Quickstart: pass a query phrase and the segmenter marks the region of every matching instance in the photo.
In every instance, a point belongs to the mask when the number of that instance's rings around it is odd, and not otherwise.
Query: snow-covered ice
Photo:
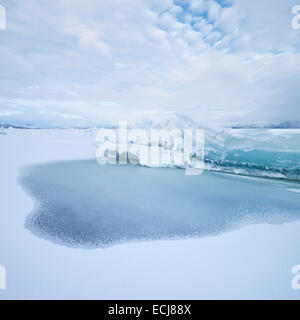
[[[181,178],[182,184],[178,187],[181,194],[186,189],[187,197],[191,197],[188,187],[203,200],[207,198],[206,207],[216,209],[212,216],[207,215],[207,227],[212,223],[217,226],[217,230],[196,234],[190,231],[199,227],[198,217],[187,215],[194,222],[184,226],[184,206],[191,206],[190,202],[176,197],[173,210],[180,227],[177,231],[167,223],[174,217],[172,211],[163,217],[160,224],[163,231],[144,230],[144,236],[137,236],[134,228],[132,236],[118,237],[109,246],[101,247],[97,241],[95,246],[70,246],[66,241],[54,241],[53,237],[46,238],[46,233],[38,235],[25,224],[36,203],[36,197],[29,196],[28,189],[35,196],[40,188],[25,188],[19,183],[21,175],[29,177],[27,183],[37,177],[38,187],[49,186],[49,176],[54,179],[54,184],[64,180],[64,176],[46,175],[47,168],[58,169],[67,164],[90,166],[88,159],[94,159],[96,153],[92,132],[87,130],[18,130],[8,129],[5,135],[0,135],[1,163],[0,264],[5,267],[7,274],[7,290],[0,292],[0,299],[67,299],[209,299],[283,298],[300,299],[300,292],[292,289],[291,282],[293,277],[291,270],[293,266],[300,263],[300,249],[298,244],[300,239],[300,199],[298,193],[287,190],[300,188],[295,182],[280,182],[258,178],[238,177],[214,173],[193,177],[185,176],[182,170],[168,169],[129,168],[143,173],[148,192],[158,201],[158,209],[163,209],[163,198],[159,203],[159,197],[164,195],[160,189],[155,195],[155,174],[163,175],[163,186],[171,186],[170,179],[178,182]],[[134,203],[140,205],[141,198],[145,204],[146,196],[140,189],[139,193],[140,199],[122,199],[124,208],[128,210]],[[65,202],[75,208],[89,203],[88,199],[82,202],[79,194],[76,199],[69,199]],[[112,177],[120,168],[115,166],[115,172],[109,172],[113,167],[99,167]],[[83,198],[88,195],[86,176],[82,181]],[[105,192],[108,210],[112,204],[107,197],[110,191],[102,186],[101,193]],[[130,182],[137,185],[138,181],[129,181],[124,187],[125,194],[132,195],[128,189]],[[62,196],[66,186],[57,184],[57,189]],[[43,175],[34,175],[35,170],[42,170]],[[193,203],[197,208],[200,200],[196,197]],[[122,173],[124,181],[128,180],[127,172]],[[172,188],[164,196],[171,198]],[[138,227],[148,224],[140,220]],[[240,199],[236,205],[232,204],[233,199]],[[139,174],[132,172],[133,177],[137,178]],[[242,210],[230,213],[233,208]],[[143,210],[143,214],[150,214],[148,210]],[[173,238],[168,238],[171,229]],[[194,179],[191,183],[184,179]],[[216,199],[209,199],[213,194]],[[152,178],[147,177],[147,171]],[[73,184],[80,189],[79,184]],[[106,221],[107,227],[111,221]],[[195,236],[186,238],[189,234]]]

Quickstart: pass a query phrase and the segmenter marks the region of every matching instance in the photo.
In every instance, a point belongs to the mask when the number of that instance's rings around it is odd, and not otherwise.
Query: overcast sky
[[[291,120],[300,120],[300,30],[295,30],[291,27],[292,9],[300,0],[108,0],[0,0],[0,4],[6,8],[7,30],[0,30],[0,122],[11,122],[17,119],[25,124],[34,122],[41,126],[47,123],[47,118],[72,124],[99,123],[116,119],[118,115],[164,111],[184,114],[207,124],[214,123],[267,122]]]

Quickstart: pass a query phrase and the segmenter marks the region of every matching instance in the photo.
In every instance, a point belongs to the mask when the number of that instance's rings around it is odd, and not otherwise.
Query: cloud
[[[101,40],[101,35],[100,31],[96,29],[80,23],[76,17],[68,16],[66,20],[65,32],[78,39],[78,43],[81,48],[88,50],[92,50],[96,49],[105,56],[110,57],[110,48],[108,44]]]
[[[5,117],[15,115],[19,115],[24,113],[22,111],[12,110],[8,110],[2,109],[4,110],[0,110],[0,117]]]
[[[85,0],[38,0],[15,1],[1,0],[7,11],[7,30],[0,33],[0,67],[1,71],[0,86],[0,111],[16,108],[26,115],[40,109],[48,111],[35,118],[64,115],[72,120],[72,114],[80,117],[88,123],[94,123],[113,118],[118,114],[156,110],[181,113],[209,123],[268,122],[299,118],[299,94],[297,88],[300,78],[299,45],[300,33],[291,28],[291,10],[295,0],[263,0],[256,2],[249,0],[240,1],[234,0],[115,0],[107,1]],[[0,122],[5,119],[0,115]]]

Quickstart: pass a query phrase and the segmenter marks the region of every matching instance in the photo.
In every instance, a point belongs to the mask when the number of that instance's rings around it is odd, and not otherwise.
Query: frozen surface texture
[[[207,172],[199,176],[186,176],[183,170],[164,168],[158,169],[127,165],[123,166],[113,165],[101,166],[94,160],[51,163],[32,167],[24,172],[22,183],[36,199],[36,205],[33,212],[27,219],[26,226],[36,234],[44,238],[68,245],[89,247],[104,246],[127,241],[140,240],[152,240],[172,238],[200,237],[225,232],[252,223],[281,223],[300,219],[300,195],[287,189],[286,184],[291,188],[294,184],[255,178],[248,178],[218,173]]]
[[[0,192],[1,196],[0,223],[0,264],[6,268],[7,278],[7,290],[0,290],[0,299],[270,299],[300,299],[300,291],[292,288],[292,267],[300,264],[299,184],[292,182],[208,173],[202,176],[186,177],[183,170],[163,169],[150,169],[138,167],[102,167],[89,160],[96,156],[93,133],[88,130],[9,130],[0,135]],[[78,237],[80,226],[77,220],[68,228],[68,211],[73,218],[81,219],[84,227],[96,231],[89,237]],[[53,205],[53,200],[62,201],[69,206],[61,208],[61,202],[54,206],[57,210],[50,212],[46,204]],[[62,215],[56,224],[45,225],[45,218],[53,219],[58,214]],[[246,131],[237,131],[242,145],[249,137]],[[271,140],[278,145],[275,133],[260,147],[271,146]],[[99,236],[100,227],[106,226],[106,237]],[[129,219],[122,216],[121,206],[127,209]],[[283,142],[282,148],[290,149],[294,145]],[[124,226],[131,227],[133,234],[124,232]],[[24,185],[18,184],[21,171]],[[287,132],[279,132],[281,141]],[[86,250],[87,246],[95,249]]]

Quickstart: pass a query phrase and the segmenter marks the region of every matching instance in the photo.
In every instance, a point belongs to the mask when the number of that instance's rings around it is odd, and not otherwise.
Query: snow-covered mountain
[[[265,129],[269,129],[267,128],[274,129],[300,129],[300,121],[283,121],[285,122],[281,122],[266,124],[239,124],[232,126],[232,128],[237,129],[261,129],[259,128]]]
[[[155,128],[159,129],[162,128],[171,130],[176,128],[180,129],[187,128],[193,128],[198,127],[197,123],[186,116],[177,113],[156,111],[141,111],[137,112],[120,113],[110,118],[103,118],[99,119],[95,118],[93,121],[82,118],[67,118],[60,114],[42,115],[44,114],[30,114],[27,119],[23,114],[19,116],[19,115],[0,117],[0,128],[39,129],[75,128],[79,129],[94,128],[92,127],[103,128],[117,128],[119,124],[119,121],[126,121],[128,125],[128,128],[137,128],[146,129]]]

